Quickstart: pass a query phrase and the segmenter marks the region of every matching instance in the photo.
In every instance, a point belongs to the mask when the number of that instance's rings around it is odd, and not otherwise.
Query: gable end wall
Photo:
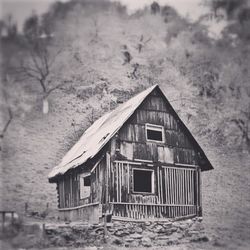
[[[171,110],[167,105],[164,99],[158,91],[154,90],[144,101],[118,132],[116,136],[111,139],[111,154],[117,159],[122,159],[133,160],[137,159],[155,162],[166,163],[176,163],[196,165],[198,164],[197,157],[198,152],[193,144],[191,144],[190,140],[181,127],[180,123],[174,116]],[[164,142],[151,142],[146,140],[146,132],[145,123],[159,125],[164,127]]]

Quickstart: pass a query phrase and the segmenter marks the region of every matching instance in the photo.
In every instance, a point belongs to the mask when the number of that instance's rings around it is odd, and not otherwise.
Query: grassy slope
[[[47,182],[47,175],[50,170],[61,158],[71,145],[77,138],[74,134],[74,130],[71,124],[73,118],[80,127],[86,127],[86,113],[79,113],[79,108],[83,108],[86,103],[80,102],[72,96],[64,94],[61,92],[55,92],[51,97],[51,109],[49,115],[43,115],[40,110],[34,109],[27,117],[15,119],[11,125],[5,139],[2,155],[4,176],[3,181],[4,186],[2,194],[2,208],[9,209],[14,209],[20,212],[24,212],[24,203],[29,202],[30,210],[41,212],[45,210],[47,201],[52,209],[56,209],[56,197],[55,186]],[[231,241],[237,244],[243,244],[250,243],[249,239],[250,217],[250,201],[249,197],[250,189],[250,175],[248,169],[248,165],[250,158],[248,154],[240,153],[218,146],[214,146],[208,138],[201,138],[203,146],[216,170],[203,173],[203,197],[204,219],[208,233],[213,238],[220,238],[220,242],[225,242],[227,248]]]
[[[208,232],[211,237],[220,239],[226,243],[226,248],[233,244],[236,249],[241,245],[250,245],[249,232],[250,234],[250,200],[249,196],[250,188],[250,182],[249,163],[250,159],[249,154],[240,153],[231,151],[228,149],[218,147],[209,147],[209,143],[206,148],[209,157],[214,165],[215,169],[212,171],[207,173],[203,173],[203,196],[204,218],[205,225]]]

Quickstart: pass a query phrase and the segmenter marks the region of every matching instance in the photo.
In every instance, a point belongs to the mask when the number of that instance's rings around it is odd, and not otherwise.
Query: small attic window
[[[164,142],[164,131],[163,126],[156,125],[150,124],[146,124],[146,137],[147,141],[153,141],[160,142]]]

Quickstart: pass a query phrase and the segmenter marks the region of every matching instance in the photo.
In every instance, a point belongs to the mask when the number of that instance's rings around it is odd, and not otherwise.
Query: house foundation
[[[208,241],[201,218],[196,218],[177,221],[132,222],[120,221],[113,221],[107,224],[107,235],[105,236],[104,223],[96,224],[73,223],[65,224],[48,224],[45,228],[46,236],[50,246],[72,246],[76,247],[87,246],[96,246],[103,245],[106,240],[107,244],[124,246],[125,247],[134,247],[141,246],[145,247],[184,244],[191,242],[195,242]]]

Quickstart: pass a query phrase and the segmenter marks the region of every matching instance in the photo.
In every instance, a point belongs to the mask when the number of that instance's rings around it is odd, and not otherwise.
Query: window
[[[80,176],[80,199],[82,199],[86,198],[90,196],[90,192],[91,180],[90,175],[89,175],[84,174]]]
[[[154,193],[154,179],[153,170],[151,170],[133,169],[133,190],[134,192],[145,193]]]
[[[90,187],[90,182],[91,184],[90,180],[90,176],[86,176],[85,178],[84,176],[84,187]]]
[[[151,124],[146,124],[146,139],[149,141],[164,142],[164,130],[162,126],[155,125]]]

